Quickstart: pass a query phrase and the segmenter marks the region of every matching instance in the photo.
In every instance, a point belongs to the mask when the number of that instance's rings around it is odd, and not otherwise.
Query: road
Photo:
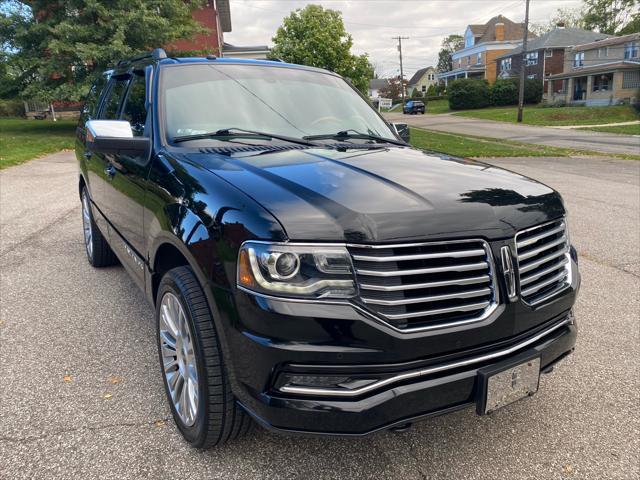
[[[256,428],[248,437],[218,449],[202,452],[188,448],[170,422],[156,355],[151,309],[121,267],[98,270],[89,267],[83,250],[80,211],[72,153],[63,153],[0,171],[0,479],[96,478],[319,479],[347,478],[456,479],[638,479],[640,472],[639,324],[640,294],[640,162],[599,159],[504,159],[493,162],[544,181],[562,191],[569,209],[572,238],[580,253],[583,286],[576,309],[580,329],[577,350],[550,375],[542,376],[540,393],[486,417],[477,417],[472,409],[425,421],[402,433],[385,432],[361,439],[306,438],[278,436]]]
[[[495,138],[534,144],[597,152],[608,154],[627,154],[640,155],[640,137],[582,130],[571,130],[547,127],[515,124],[470,118],[450,114],[430,115],[406,115],[391,112],[383,115],[391,122],[407,123],[413,126],[444,132]]]

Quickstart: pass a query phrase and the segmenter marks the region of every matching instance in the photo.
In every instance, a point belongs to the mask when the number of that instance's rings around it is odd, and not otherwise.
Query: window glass
[[[88,120],[96,119],[97,115],[97,111],[99,106],[99,102],[104,88],[109,78],[110,72],[101,75],[91,88],[86,98],[80,117],[80,122],[83,126]]]
[[[145,78],[143,73],[139,74],[134,74],[130,85],[125,104],[123,108],[121,118],[130,122],[134,136],[141,136],[144,134],[146,119],[145,98],[146,91],[145,86]]]
[[[161,72],[161,98],[164,108],[166,132],[169,139],[178,136],[210,132],[228,128],[239,128],[296,137],[336,133],[340,131],[350,130],[377,135],[391,139],[397,138],[389,127],[362,97],[357,94],[345,81],[333,75],[294,68],[270,67],[229,64],[214,65],[186,65],[164,67]]]
[[[111,79],[111,86],[100,115],[100,119],[117,119],[118,110],[122,99],[126,91],[127,86],[129,82],[128,78],[124,79]]]

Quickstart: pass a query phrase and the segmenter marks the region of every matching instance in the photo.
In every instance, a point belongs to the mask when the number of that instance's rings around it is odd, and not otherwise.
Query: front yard
[[[48,120],[29,120],[13,118],[0,118],[0,169],[15,165],[43,155],[74,147],[74,134],[77,121],[62,120],[55,122]]]

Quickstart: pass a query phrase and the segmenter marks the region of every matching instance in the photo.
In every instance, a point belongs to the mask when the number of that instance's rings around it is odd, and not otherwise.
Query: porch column
[[[567,84],[566,91],[565,100],[569,103],[573,100],[574,91],[573,93],[574,86],[574,78],[570,76],[567,80]]]
[[[589,75],[587,78],[587,85],[586,89],[585,100],[586,100],[590,97],[593,90],[593,83],[594,77],[593,75]]]
[[[465,71],[465,79],[468,78],[468,73],[469,72]]]

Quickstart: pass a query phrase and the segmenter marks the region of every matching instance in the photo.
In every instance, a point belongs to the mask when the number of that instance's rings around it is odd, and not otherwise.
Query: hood
[[[273,152],[224,155],[217,153],[192,153],[185,156],[236,186],[272,213],[283,226],[289,238],[295,240],[366,242],[376,243],[405,240],[446,239],[477,237],[492,239],[512,237],[518,230],[562,216],[564,210],[560,196],[550,188],[532,179],[482,163],[444,156],[407,147],[343,151],[319,148],[282,150]]]

